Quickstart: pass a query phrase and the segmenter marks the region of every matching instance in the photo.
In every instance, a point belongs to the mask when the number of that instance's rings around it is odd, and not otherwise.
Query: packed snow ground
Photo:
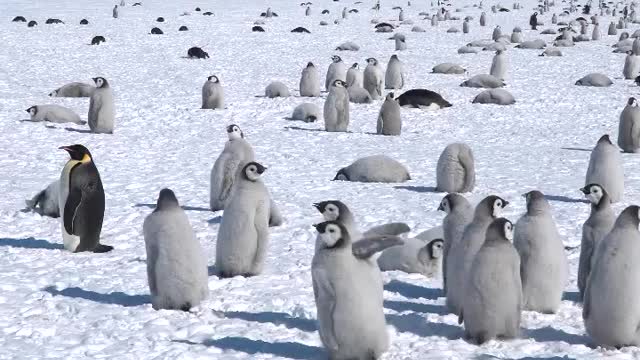
[[[571,280],[560,311],[555,316],[524,312],[522,338],[508,342],[492,341],[480,347],[464,342],[456,317],[445,310],[440,281],[396,272],[385,273],[385,308],[392,345],[384,359],[632,359],[640,357],[639,348],[607,351],[590,347],[577,301],[576,276],[581,226],[590,208],[579,200],[589,155],[589,150],[604,132],[616,139],[618,116],[628,97],[639,92],[632,82],[620,79],[625,56],[610,52],[617,37],[604,35],[611,18],[601,18],[603,40],[568,47],[561,58],[538,57],[539,50],[508,49],[511,66],[505,83],[518,102],[513,106],[474,105],[470,102],[480,90],[458,87],[464,75],[430,75],[431,67],[442,62],[458,62],[472,74],[488,73],[493,52],[458,56],[456,49],[469,41],[489,37],[497,23],[507,33],[520,24],[527,39],[554,37],[527,31],[528,18],[538,1],[522,1],[524,10],[491,14],[487,0],[488,27],[478,26],[479,10],[462,0],[450,7],[463,9],[454,16],[474,15],[471,35],[445,33],[453,25],[461,29],[461,21],[442,22],[434,29],[418,12],[434,12],[427,1],[383,1],[379,15],[370,9],[373,3],[315,1],[311,18],[296,1],[221,1],[215,2],[145,0],[142,7],[123,7],[117,20],[111,17],[112,2],[67,0],[49,1],[5,0],[0,3],[0,134],[0,190],[0,359],[83,358],[136,359],[316,359],[325,357],[316,329],[310,270],[315,231],[311,225],[322,219],[311,203],[336,198],[351,206],[362,229],[390,221],[406,221],[417,233],[440,224],[444,214],[435,210],[444,194],[434,193],[436,160],[449,142],[464,141],[472,147],[477,161],[477,188],[468,197],[474,202],[495,193],[511,202],[505,213],[514,222],[524,210],[523,193],[536,188],[548,195],[571,262]],[[287,219],[284,225],[273,229],[265,273],[249,279],[209,277],[210,297],[195,313],[152,310],[148,293],[142,225],[162,187],[172,188],[184,206],[212,266],[221,214],[208,212],[209,171],[226,142],[225,125],[239,123],[256,152],[258,160],[269,168],[263,178]],[[285,121],[296,105],[308,100],[322,106],[324,100],[293,97],[272,100],[258,97],[270,81],[279,80],[296,90],[302,68],[312,60],[323,76],[337,45],[349,39],[361,45],[361,51],[340,53],[347,65],[374,56],[385,64],[395,49],[387,34],[374,33],[371,18],[396,19],[395,5],[404,5],[407,17],[428,31],[414,34],[406,24],[399,31],[407,35],[408,49],[398,54],[409,70],[409,88],[422,87],[439,92],[455,106],[436,112],[403,110],[403,134],[399,137],[374,136],[380,103],[351,106],[351,133],[325,133],[322,123],[308,124]],[[26,200],[58,177],[68,155],[58,146],[84,143],[92,152],[104,183],[107,205],[101,241],[116,248],[107,254],[72,253],[62,250],[59,220],[20,211]],[[106,76],[114,89],[117,111],[115,135],[97,135],[74,131],[85,127],[22,122],[30,105],[53,103],[68,106],[86,118],[89,99],[48,98],[47,93],[71,81],[87,81],[96,76]],[[414,180],[401,184],[365,184],[331,181],[336,171],[361,156],[384,153],[407,165]],[[200,111],[200,88],[208,75],[220,76],[229,108],[221,111]],[[624,202],[615,206],[616,212],[639,200],[639,156],[625,154],[626,190]],[[596,70],[615,80],[610,88],[575,87],[574,81]],[[280,17],[266,20],[266,33],[251,33],[251,25],[269,5]],[[212,56],[206,60],[187,60],[186,50],[199,45]],[[332,25],[344,6],[361,10],[338,25]],[[36,28],[9,21],[18,14],[39,21]],[[108,42],[99,46],[88,46],[93,35],[104,35]],[[291,34],[291,28],[305,25],[313,34]],[[552,12],[561,13],[560,6],[538,18],[549,26]],[[62,19],[66,25],[44,25],[49,16]],[[197,5],[216,14],[210,17],[192,11]],[[153,26],[159,26],[166,35],[148,35]],[[77,25],[82,17],[91,21],[89,26]],[[332,24],[323,28],[318,25],[323,18]],[[189,32],[177,32],[180,25],[188,25]],[[167,22],[154,22],[161,15]]]

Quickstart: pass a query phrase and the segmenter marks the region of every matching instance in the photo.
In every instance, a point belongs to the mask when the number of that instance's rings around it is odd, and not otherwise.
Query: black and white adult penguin
[[[59,147],[69,153],[70,159],[63,168],[60,179],[59,203],[63,242],[65,249],[75,252],[92,251],[98,253],[111,251],[114,247],[100,244],[100,235],[103,222],[105,207],[105,196],[99,173],[93,161],[92,155],[84,145],[74,145]]]

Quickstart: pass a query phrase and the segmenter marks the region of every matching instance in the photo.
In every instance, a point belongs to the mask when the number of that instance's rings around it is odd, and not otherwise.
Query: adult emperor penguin
[[[473,153],[469,146],[463,143],[452,143],[445,148],[438,159],[436,179],[437,181],[436,190],[443,192],[471,192],[475,186],[475,163]]]
[[[114,99],[112,91],[108,82],[104,77],[98,77],[93,79],[96,85],[96,88],[90,98],[90,102],[88,116],[88,123],[92,132],[97,133],[113,133],[115,116]]]
[[[349,96],[343,80],[337,79],[333,83],[329,91],[329,94],[325,100],[323,114],[325,126],[325,130],[329,132],[346,132],[349,124]]]
[[[105,195],[98,170],[88,149],[81,144],[59,147],[69,153],[70,158],[63,168],[60,178],[59,200],[62,236],[65,249],[74,252],[92,251],[98,253],[108,252],[114,248],[111,246],[100,244],[100,235],[103,222],[105,207]]]
[[[216,211],[223,210],[229,200],[237,178],[238,169],[242,168],[245,164],[254,160],[255,156],[253,149],[249,142],[244,139],[244,134],[241,130],[238,125],[232,124],[226,127],[228,140],[225,144],[224,149],[217,159],[211,171],[210,196],[210,205],[211,211]]]
[[[216,75],[213,75],[208,77],[202,88],[202,109],[224,109],[224,91],[219,79]]]
[[[621,201],[624,193],[624,170],[622,164],[622,158],[620,152],[616,146],[612,144],[609,135],[604,134],[598,141],[591,153],[588,167],[585,178],[585,185],[594,183],[599,184],[605,189],[613,203]]]
[[[596,259],[595,254],[595,250],[601,242],[612,229],[615,221],[615,217],[608,194],[599,184],[589,184],[581,189],[591,204],[591,211],[589,217],[582,226],[582,237],[581,241],[577,283],[580,294],[580,298],[584,300],[584,293],[592,266]]]
[[[314,225],[318,232],[317,243],[321,245],[316,248],[311,267],[314,295],[316,304],[320,338],[331,359],[378,359],[388,348],[389,342],[383,307],[383,281],[377,264],[371,260],[372,255],[389,247],[402,244],[401,238],[387,236],[367,238],[354,243],[344,225],[336,221],[329,221]]]
[[[457,242],[453,242],[449,250],[447,264],[447,294],[446,304],[450,311],[459,315],[462,308],[462,302],[465,295],[464,289],[472,263],[478,251],[484,242],[488,227],[500,214],[503,208],[508,205],[508,202],[498,196],[492,195],[485,198],[476,206],[472,221],[466,226],[461,239]]]
[[[640,304],[637,300],[640,296],[640,284],[637,280],[640,269],[640,264],[637,260],[640,255],[640,234],[638,230],[640,213],[640,208],[634,205],[626,208],[618,217],[611,232],[603,239],[597,250],[598,256],[595,260],[588,280],[584,298],[583,315],[586,331],[598,346],[611,347],[636,346],[640,345]]]
[[[385,89],[401,89],[404,87],[406,74],[405,73],[404,64],[398,58],[394,53],[391,57],[387,66],[385,77]]]
[[[618,134],[618,145],[624,152],[631,153],[639,152],[640,146],[640,108],[635,97],[630,97],[627,102],[627,103],[620,116]]]
[[[383,71],[380,69],[378,61],[374,58],[367,58],[367,65],[364,71],[363,78],[363,87],[368,91],[371,96],[373,100],[382,99],[382,92],[384,85]]]
[[[233,191],[225,209],[219,229],[216,244],[216,260],[215,267],[220,277],[247,276],[253,276],[261,273],[266,259],[269,236],[269,223],[271,198],[268,191],[260,177],[266,169],[263,165],[253,161],[239,169]]]
[[[443,211],[447,214],[444,218],[442,223],[443,235],[443,257],[442,264],[443,268],[442,272],[443,276],[443,289],[446,295],[447,289],[447,282],[448,262],[448,256],[453,243],[457,243],[461,240],[464,230],[471,221],[473,217],[474,209],[465,197],[456,193],[452,193],[446,195],[441,201],[438,210]]]
[[[305,68],[302,71],[299,87],[300,92],[300,96],[307,97],[319,97],[321,91],[319,79],[319,75],[318,71],[312,62],[309,62]]]
[[[143,226],[143,231],[147,256],[147,273],[151,296],[154,309],[177,309],[188,311],[191,307],[198,306],[208,295],[208,272],[206,255],[194,232],[187,216],[181,207],[173,191],[169,189],[164,189],[160,191],[155,210],[146,217]]]
[[[360,71],[358,63],[354,63],[348,70],[346,76],[346,83],[348,88],[357,87],[363,88],[363,75],[362,71]]]
[[[537,311],[543,313],[556,313],[561,302],[564,289],[568,279],[568,263],[563,243],[551,214],[550,206],[542,193],[535,190],[522,195],[526,198],[527,212],[515,223],[514,240],[514,245],[520,255],[521,263],[520,272],[522,284],[523,306],[524,310]]]
[[[326,75],[325,84],[325,89],[329,92],[335,80],[339,80],[346,81],[346,74],[347,70],[345,65],[340,56],[336,55],[332,55],[332,62],[329,67]]]
[[[401,133],[402,124],[400,104],[394,98],[394,93],[389,93],[386,97],[379,113],[377,125],[377,134],[384,135],[394,135],[399,136]]]
[[[476,343],[481,344],[493,338],[515,338],[519,335],[522,307],[522,286],[520,276],[520,259],[516,250],[511,242],[513,238],[513,225],[508,219],[500,218],[492,222],[486,232],[485,239],[474,260],[464,286],[464,296],[462,300],[462,308],[459,317],[459,323],[464,322],[465,338]]]
[[[497,50],[493,58],[490,70],[490,75],[491,75],[501,80],[505,80],[505,76],[507,71],[507,58],[506,54],[504,50]]]

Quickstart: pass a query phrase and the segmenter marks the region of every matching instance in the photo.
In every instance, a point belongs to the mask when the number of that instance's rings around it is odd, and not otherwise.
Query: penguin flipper
[[[326,270],[320,268],[312,269],[312,278],[313,288],[316,305],[318,307],[319,333],[323,343],[329,350],[338,351],[339,348],[336,335],[334,330],[333,321],[336,302],[334,289],[329,280],[329,277]]]
[[[355,257],[359,259],[368,259],[376,253],[384,250],[390,247],[404,244],[404,242],[401,238],[397,236],[392,236],[385,235],[381,236],[365,237],[352,244],[352,252]]]
[[[77,211],[81,203],[82,197],[82,193],[79,188],[75,188],[70,190],[66,200],[64,211],[64,217],[63,221],[66,232],[71,235],[75,235],[73,231],[74,229],[74,222]]]
[[[363,237],[368,237],[381,236],[388,235],[395,236],[410,232],[411,228],[405,223],[399,222],[393,222],[373,227],[364,232]]]
[[[280,226],[283,224],[284,220],[274,200],[270,199],[269,221],[269,227],[273,227]]]

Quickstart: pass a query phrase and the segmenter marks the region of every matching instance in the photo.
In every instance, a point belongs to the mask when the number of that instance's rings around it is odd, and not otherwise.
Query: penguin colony
[[[547,196],[535,189],[524,193],[525,212],[515,223],[500,216],[509,201],[497,195],[488,195],[475,206],[461,193],[472,193],[476,186],[476,163],[470,146],[458,141],[447,146],[435,165],[436,191],[444,193],[438,209],[446,214],[440,227],[428,231],[428,236],[406,237],[411,230],[405,223],[390,223],[360,232],[350,207],[336,199],[314,204],[324,220],[315,224],[316,242],[310,268],[320,339],[331,359],[378,359],[391,348],[384,308],[382,271],[404,271],[442,280],[447,309],[458,318],[468,342],[481,344],[494,339],[512,339],[521,335],[522,311],[557,314],[569,281],[569,263]],[[632,204],[616,216],[611,204],[624,201],[623,153],[636,153],[640,147],[640,112],[636,98],[631,96],[620,114],[616,147],[608,135],[602,135],[591,152],[582,192],[590,205],[590,214],[582,226],[577,282],[586,332],[594,344],[608,348],[640,345],[640,306],[630,306],[639,296],[640,208]],[[269,262],[270,228],[286,222],[263,179],[268,167],[256,161],[256,153],[237,124],[226,126],[227,142],[210,172],[210,211],[224,211],[217,233],[214,271],[219,278],[260,276]],[[309,61],[302,70],[298,89],[300,97],[324,98],[323,112],[315,103],[303,103],[294,109],[291,119],[312,123],[323,118],[325,132],[349,132],[350,112],[360,110],[354,104],[379,104],[376,134],[402,137],[402,112],[408,108],[441,109],[456,106],[431,89],[408,89],[407,65],[394,53],[385,66],[375,57],[366,58],[364,71],[357,62],[348,67],[340,56],[333,55],[326,74],[323,95],[319,67]],[[165,188],[159,193],[155,207],[141,226],[147,255],[147,279],[153,308],[189,311],[209,297],[208,259],[174,191]],[[114,247],[100,243],[106,207],[105,192],[97,164],[87,146],[78,144],[59,147],[70,155],[59,178],[26,202],[27,207],[41,215],[59,219],[62,243],[67,251],[105,253]],[[518,74],[509,72],[509,43],[520,49],[546,49],[540,56],[562,56],[562,52],[540,39],[531,39],[541,24],[539,17],[559,5],[546,1],[529,17],[529,31],[516,27],[509,36],[497,25],[489,41],[474,41],[457,51],[461,54],[496,51],[487,73],[465,77],[459,87],[486,88],[475,96],[472,103],[510,105],[517,101],[503,86]],[[116,98],[106,77],[95,77],[93,85],[73,81],[49,93],[49,97],[89,98],[87,122],[70,109],[56,104],[33,105],[26,110],[33,122],[88,124],[91,133],[113,135],[116,122]],[[359,159],[339,170],[332,180],[371,183],[402,183],[413,179],[405,165],[387,155],[371,155]],[[559,21],[555,13],[550,23],[562,26],[554,47],[574,47],[576,42],[601,40],[597,14],[589,18],[594,26],[591,37],[587,36],[588,23],[586,19]],[[640,37],[623,32],[616,46],[627,53],[622,76],[630,81],[640,76]],[[209,75],[202,88],[202,110],[225,110],[225,90],[217,75]],[[624,5],[624,16],[608,28],[609,37],[635,22],[636,4]],[[574,84],[580,86],[607,87],[615,84],[608,75],[590,72]],[[436,13],[423,15],[436,30],[442,21],[455,21],[446,7],[435,7]],[[453,76],[466,74],[466,68],[451,62],[433,66],[433,73]],[[290,91],[283,82],[273,81],[265,89],[265,98],[290,97]],[[477,22],[468,16],[462,23],[463,34],[472,33],[474,24],[484,27],[491,23],[492,15],[482,11]],[[396,52],[411,48],[404,34],[393,35]],[[208,59],[210,55],[198,46],[188,49],[189,58]],[[114,20],[126,15],[124,0],[111,10]],[[360,12],[343,8],[335,25]],[[360,51],[360,47],[348,40],[335,50]],[[394,31],[395,23],[377,23],[376,32]],[[404,9],[398,7],[400,24],[411,24]],[[279,16],[269,8],[260,16],[270,20]],[[312,3],[304,3],[304,16],[313,16]],[[573,2],[561,19],[578,10]],[[48,19],[44,24],[65,24],[60,19]],[[493,6],[492,14],[510,10]],[[600,8],[600,16],[611,11],[606,5]],[[26,22],[26,18],[17,15],[12,22]],[[556,34],[554,29],[546,29],[539,34]],[[291,32],[310,32],[300,26]],[[153,28],[151,34],[164,34],[159,28]],[[106,41],[99,35],[91,44]],[[590,4],[581,8],[589,16]],[[263,32],[263,27],[254,26],[252,31]],[[454,26],[447,33],[458,33]]]

